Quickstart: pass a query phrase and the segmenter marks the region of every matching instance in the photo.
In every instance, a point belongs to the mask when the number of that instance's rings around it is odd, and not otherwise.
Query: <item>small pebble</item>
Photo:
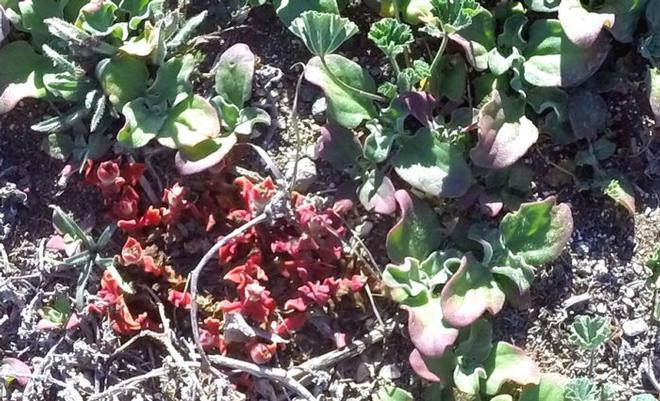
[[[401,377],[403,375],[402,374],[399,368],[394,364],[389,364],[382,367],[379,372],[379,377],[386,380],[395,380]]]
[[[325,120],[325,113],[327,109],[327,102],[325,97],[321,97],[314,102],[311,110],[312,116],[317,123],[323,123]]]
[[[307,191],[312,184],[317,180],[317,173],[316,164],[310,158],[301,158],[298,163],[295,180],[293,184],[293,189],[297,191],[303,192]],[[285,168],[287,178],[290,180],[293,174],[294,162],[293,160],[288,162]]]
[[[625,321],[622,325],[622,329],[625,336],[631,337],[635,337],[644,333],[648,330],[648,326],[643,318],[639,318],[633,320]]]

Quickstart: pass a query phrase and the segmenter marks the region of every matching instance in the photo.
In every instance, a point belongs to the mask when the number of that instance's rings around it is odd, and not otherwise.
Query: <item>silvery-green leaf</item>
[[[240,108],[251,98],[252,84],[256,58],[247,45],[240,43],[232,46],[222,54],[219,60],[215,77],[215,87],[216,93],[228,102]]]
[[[611,331],[608,320],[599,316],[593,316],[583,315],[577,317],[571,326],[571,333],[569,338],[572,343],[587,350],[594,350],[607,341],[611,335]]]
[[[407,25],[400,22],[392,18],[385,18],[373,23],[367,36],[389,57],[395,57],[406,50],[414,40],[413,34],[411,28]]]
[[[270,116],[265,110],[254,107],[248,107],[240,110],[236,125],[234,129],[234,132],[239,135],[250,136],[254,134],[254,126],[257,124],[271,125],[271,120]]]

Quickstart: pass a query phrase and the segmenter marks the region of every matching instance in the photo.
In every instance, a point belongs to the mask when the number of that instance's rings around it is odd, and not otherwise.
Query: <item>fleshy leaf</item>
[[[556,373],[542,374],[538,384],[526,387],[522,390],[519,401],[564,401],[565,387],[568,381],[568,379],[562,375]]]
[[[123,106],[129,102],[144,94],[146,87],[146,83],[149,78],[149,71],[142,61],[136,58],[127,55],[123,55],[103,60],[97,66],[97,76],[104,91],[110,101],[118,110],[122,110]]]
[[[593,45],[598,38],[603,28],[605,27],[609,28],[613,26],[615,21],[615,15],[611,13],[590,12],[584,8],[579,0],[562,0],[558,10],[558,17],[564,32],[571,42],[580,47],[589,47]]]
[[[333,53],[346,41],[359,32],[357,25],[348,19],[332,13],[325,13],[314,11],[306,11],[293,21],[289,28],[296,36],[298,36],[312,54],[320,57],[324,57]]]
[[[569,119],[574,135],[581,140],[587,138],[591,139],[595,138],[597,134],[605,130],[608,124],[608,107],[601,95],[592,90],[581,88],[570,96],[568,105]]]
[[[464,50],[468,62],[478,71],[482,71],[488,69],[488,62],[490,51],[496,46],[495,25],[495,20],[492,14],[486,9],[480,6],[479,12],[472,17],[472,21],[470,25],[454,34],[450,34],[450,38],[459,44]]]
[[[420,304],[427,302],[431,293],[435,290],[436,286],[445,284],[456,268],[461,263],[452,252],[435,251],[427,259],[421,262],[417,259],[407,256],[402,264],[389,264],[383,273],[383,283],[386,287],[389,295],[395,302],[414,306]]]
[[[195,62],[194,57],[190,54],[183,55],[185,56],[172,58],[159,67],[155,81],[147,90],[147,94],[146,98],[150,105],[161,107],[171,107],[186,99],[192,95],[192,85],[190,82],[190,76],[195,66]]]
[[[391,181],[388,177],[377,170],[372,170],[364,174],[363,182],[359,189],[358,194],[360,201],[367,210],[382,214],[389,215],[393,214],[396,210],[395,188]]]
[[[218,138],[213,141],[216,148],[214,151],[201,159],[194,161],[190,160],[181,152],[177,152],[175,159],[175,164],[180,174],[185,175],[189,175],[198,173],[214,166],[221,162],[233,148],[237,141],[237,136],[233,134],[225,137]]]
[[[485,388],[486,394],[492,395],[497,394],[504,383],[512,382],[522,386],[533,384],[539,384],[541,373],[537,364],[519,348],[505,342],[497,342],[484,366],[488,377],[485,382]]]
[[[401,305],[408,313],[409,317],[408,322],[408,331],[412,342],[416,349],[425,357],[438,358],[442,357],[445,353],[454,343],[458,337],[459,330],[449,326],[442,318],[442,310],[438,298],[431,298],[426,304],[412,307],[405,305]]]
[[[4,114],[13,109],[19,101],[25,98],[41,98],[48,95],[43,83],[43,75],[50,67],[50,61],[45,57],[35,53],[31,45],[24,41],[14,41],[0,48],[0,60],[4,60],[0,65],[0,114]]]
[[[121,130],[117,133],[117,140],[123,145],[129,148],[139,148],[147,145],[150,141],[156,137],[168,117],[165,110],[158,113],[151,109],[145,98],[139,98],[128,103],[123,107],[122,112],[125,118],[125,123]]]
[[[467,337],[462,337],[466,334],[461,334],[461,339],[455,350],[457,356],[460,364],[467,367],[480,365],[487,359],[491,352],[493,346],[492,341],[493,334],[492,329],[492,324],[488,321],[484,319],[479,319],[467,329]]]
[[[470,152],[470,156],[474,163],[481,167],[498,169],[508,167],[518,161],[537,140],[539,133],[535,125],[523,114],[511,109],[503,100],[498,90],[491,94],[491,100],[480,110],[478,126],[478,143]]]
[[[373,23],[367,36],[379,47],[379,49],[389,57],[393,58],[402,53],[407,49],[414,40],[413,34],[411,28],[407,25],[400,22],[392,18],[385,18]]]
[[[405,190],[399,190],[394,194],[401,210],[401,218],[389,232],[387,236],[386,243],[388,257],[395,263],[403,263],[406,257],[412,257],[422,261],[441,245],[442,237],[440,223],[436,214],[425,202],[413,197]]]
[[[472,254],[468,254],[461,260],[461,266],[451,278],[442,290],[441,297],[442,310],[446,320],[451,326],[462,328],[472,324],[487,311],[494,315],[500,311],[505,301],[505,295],[487,267],[476,261]]]
[[[340,125],[350,129],[357,127],[363,121],[371,118],[376,115],[376,110],[371,100],[359,96],[337,84],[333,80],[325,71],[320,58],[315,56],[308,62],[305,72],[305,78],[311,83],[320,87],[323,91],[326,97],[328,105],[328,117]],[[340,55],[326,55],[325,59],[329,69],[338,78],[350,86],[373,93],[376,89],[373,79],[366,70],[356,63]]]
[[[239,42],[231,47],[222,54],[219,60],[215,77],[215,89],[217,94],[221,96],[228,102],[240,108],[251,98],[252,86],[255,64],[255,57],[248,46]]]
[[[400,177],[415,188],[429,195],[454,198],[464,195],[473,182],[472,174],[464,158],[461,149],[449,142],[440,139],[438,133],[426,128],[422,128],[413,136],[400,137],[398,141],[400,147],[398,152],[393,156],[392,160],[395,170]]]
[[[517,211],[504,216],[500,224],[500,229],[504,246],[514,254],[522,257],[529,265],[538,265],[548,263],[557,258],[572,235],[573,227],[573,220],[571,211],[569,206],[565,204],[556,204],[556,197],[549,197],[542,201],[523,203]]]
[[[328,162],[336,169],[342,171],[346,171],[352,174],[356,174],[358,169],[358,158],[361,156],[362,150],[359,142],[351,130],[345,128],[335,124],[327,124],[321,128],[320,135],[315,150],[316,156]]]
[[[447,351],[443,357],[439,358],[425,357],[416,349],[414,349],[409,356],[409,363],[417,375],[426,380],[438,383],[444,386],[451,384],[452,378],[452,371],[454,366],[453,359],[454,357],[450,351]]]
[[[527,82],[533,85],[543,87],[552,87],[557,86],[566,87],[575,86],[583,82],[597,71],[609,53],[610,46],[609,41],[605,36],[600,36],[589,48],[581,48],[572,43],[563,32],[559,20],[547,19],[535,20],[530,27],[528,44],[523,53],[526,60],[524,64],[524,77]]]
[[[236,134],[251,137],[258,136],[259,132],[254,130],[254,126],[258,124],[262,124],[267,126],[271,124],[271,117],[265,110],[255,107],[247,107],[240,110],[233,132]]]
[[[195,95],[187,100],[180,103],[172,109],[167,120],[163,124],[158,135],[159,142],[165,146],[180,149],[191,161],[199,160],[209,154],[198,148],[198,146],[217,137],[220,133],[220,122],[215,108],[206,100],[200,96]]]
[[[1,360],[0,365],[0,378],[4,379],[4,381],[8,383],[12,381],[12,380],[16,380],[21,386],[25,386],[28,382],[31,375],[31,370],[29,366],[23,362],[16,358],[6,357]]]
[[[523,308],[529,306],[530,299],[529,292],[535,276],[533,268],[525,262],[524,258],[520,256],[508,254],[505,258],[495,263],[491,270],[495,276],[498,283],[506,295],[509,302],[514,306]]]

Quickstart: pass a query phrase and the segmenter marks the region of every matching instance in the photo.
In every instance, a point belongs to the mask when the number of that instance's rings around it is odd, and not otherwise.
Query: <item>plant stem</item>
[[[442,57],[447,46],[449,40],[448,35],[445,30],[444,24],[441,23],[440,27],[442,32],[443,37],[442,40],[440,47],[437,52],[433,60],[430,69],[432,75],[433,73],[437,67]]]
[[[592,377],[594,365],[594,359],[595,349],[591,349],[590,352],[589,356],[590,360],[589,373],[589,377]]]
[[[388,55],[391,65],[392,65],[395,77],[397,80],[400,74],[400,68],[395,55]]]
[[[325,60],[324,56],[320,56],[321,63],[325,72],[330,78],[332,81],[343,89],[352,93],[356,95],[373,101],[377,101],[379,102],[386,103],[389,101],[387,99],[381,96],[354,87],[346,83],[336,76],[330,69]]]

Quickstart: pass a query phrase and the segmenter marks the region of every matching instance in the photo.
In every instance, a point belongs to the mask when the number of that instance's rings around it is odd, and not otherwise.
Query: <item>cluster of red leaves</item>
[[[279,346],[257,337],[238,344],[225,342],[223,315],[230,312],[239,313],[254,327],[285,337],[302,328],[306,322],[306,311],[332,307],[344,296],[358,294],[367,280],[359,275],[351,274],[342,262],[342,239],[346,232],[341,216],[350,208],[350,203],[337,203],[333,208],[321,208],[301,195],[294,194],[292,201],[293,217],[253,227],[231,241],[218,251],[218,281],[225,281],[224,295],[210,294],[210,306],[201,308],[209,314],[203,320],[200,336],[204,348],[225,353],[242,354],[258,363],[268,363]],[[144,248],[139,239],[154,241],[152,234],[176,230],[177,225],[194,223],[200,226],[202,232],[218,232],[224,235],[247,222],[263,210],[277,189],[269,178],[257,185],[242,176],[232,182],[225,177],[210,177],[196,191],[177,183],[164,191],[162,206],[149,205],[144,213],[140,213],[140,199],[135,188],[144,169],[142,165],[129,163],[122,167],[115,161],[107,161],[96,166],[88,165],[85,182],[98,186],[109,210],[108,217],[117,221],[120,229],[129,235],[116,261],[125,267],[137,267],[139,272],[163,283],[167,300],[176,308],[189,309],[192,300],[189,293],[183,291],[183,279],[157,255],[159,251],[153,244]],[[106,272],[99,294],[101,302],[89,307],[99,312],[108,312],[114,329],[121,334],[128,334],[153,325],[146,314],[132,314],[117,283]],[[343,333],[335,333],[334,337],[340,347],[345,340]]]

